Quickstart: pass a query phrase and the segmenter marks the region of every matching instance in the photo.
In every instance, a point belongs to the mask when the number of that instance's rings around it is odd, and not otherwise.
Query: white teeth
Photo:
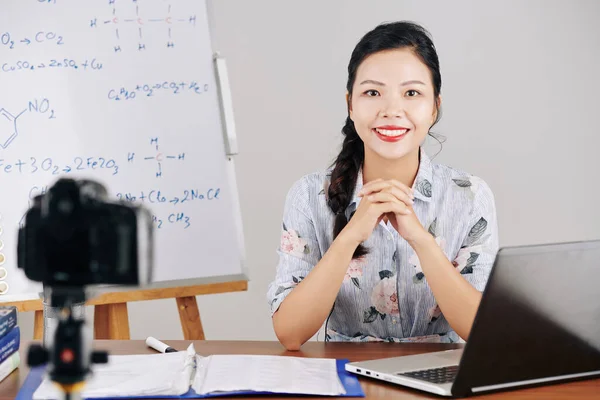
[[[376,131],[382,135],[391,137],[400,136],[408,131],[408,129],[387,129],[375,128]]]

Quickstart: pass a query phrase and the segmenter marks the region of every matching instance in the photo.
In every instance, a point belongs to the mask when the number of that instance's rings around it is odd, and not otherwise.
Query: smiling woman
[[[419,25],[403,21],[380,25],[363,37],[353,51],[348,68],[347,95],[348,116],[342,132],[345,136],[341,151],[331,169],[301,177],[290,190],[285,203],[277,273],[267,293],[276,334],[286,348],[296,350],[326,323],[326,341],[419,341],[452,342],[467,338],[498,247],[498,239],[494,196],[486,183],[475,175],[430,161],[421,146],[440,116],[441,98],[441,77],[437,53],[428,32]]]

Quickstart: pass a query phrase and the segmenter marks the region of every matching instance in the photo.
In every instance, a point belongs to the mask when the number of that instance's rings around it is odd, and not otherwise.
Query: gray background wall
[[[594,0],[496,1],[305,0],[299,1],[263,0],[212,0],[216,43],[228,61],[240,150],[236,163],[250,278],[248,292],[197,297],[207,339],[275,340],[265,296],[267,285],[274,275],[283,201],[291,184],[302,175],[327,167],[338,151],[341,137],[339,132],[346,115],[344,100],[347,64],[352,49],[361,36],[380,22],[407,18],[422,24],[431,31],[440,57],[443,83],[443,118],[434,130],[448,139],[435,160],[472,172],[487,180],[496,195],[501,245],[510,245],[600,238],[600,156],[599,104],[600,83],[597,74],[600,69],[600,2]],[[129,303],[131,339],[144,339],[150,335],[164,339],[183,339],[174,299]],[[32,337],[33,314],[20,314],[24,338]],[[434,143],[427,146],[431,155],[440,149]]]

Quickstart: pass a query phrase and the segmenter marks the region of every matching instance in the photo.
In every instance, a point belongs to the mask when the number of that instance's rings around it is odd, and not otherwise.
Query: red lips
[[[387,125],[385,126],[381,126],[373,129],[373,131],[380,140],[387,142],[397,142],[403,139],[410,131],[410,129],[404,127]],[[399,135],[391,136],[387,136],[379,133],[377,129],[393,131],[406,131]]]

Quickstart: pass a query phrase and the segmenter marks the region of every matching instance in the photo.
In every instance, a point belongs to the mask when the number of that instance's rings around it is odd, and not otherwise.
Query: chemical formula
[[[127,10],[128,7],[121,7],[120,3],[118,8],[115,0],[108,0],[108,5],[112,8],[111,12],[111,16],[104,18],[95,17],[90,20],[90,28],[97,29],[101,27],[109,27],[114,29],[115,44],[113,48],[114,52],[122,52],[124,47],[130,50],[138,51],[142,51],[146,50],[146,44],[144,38],[144,31],[147,29],[156,29],[157,27],[163,30],[165,35],[164,46],[170,49],[175,47],[173,29],[176,25],[187,24],[194,27],[196,23],[196,16],[192,15],[184,17],[172,15],[172,4],[167,4],[164,14],[151,17],[144,17],[140,12],[140,5],[138,0],[131,0],[130,5],[134,6],[133,12]],[[135,35],[137,39],[136,43],[122,43],[121,35],[124,30],[128,31],[135,30]]]
[[[63,36],[55,32],[49,31],[50,32],[40,31],[30,36],[21,38],[15,37],[9,32],[5,32],[0,35],[0,45],[11,50],[19,47],[20,46],[28,46],[46,43],[45,44],[57,45],[59,46],[64,44],[64,40]]]
[[[107,98],[112,101],[131,100],[142,97],[151,97],[158,94],[165,93],[175,95],[185,92],[190,92],[196,94],[203,94],[209,90],[209,84],[200,84],[195,81],[188,82],[182,81],[164,81],[152,84],[139,84],[134,87],[129,88],[123,87],[119,89],[109,89]]]
[[[40,158],[36,157],[18,158],[13,160],[0,158],[0,174],[18,174],[41,175],[39,174],[54,175],[67,174],[71,172],[81,171],[106,170],[111,175],[117,175],[119,172],[119,165],[114,159],[94,156],[79,156],[73,158],[69,163],[61,163],[56,161],[50,157]]]
[[[92,59],[78,60],[66,58],[62,59],[51,59],[36,61],[24,59],[9,63],[3,63],[1,66],[0,71],[4,73],[9,73],[19,71],[30,71],[39,70],[47,68],[52,69],[68,69],[84,71],[89,70],[101,70],[104,65],[94,58]]]

